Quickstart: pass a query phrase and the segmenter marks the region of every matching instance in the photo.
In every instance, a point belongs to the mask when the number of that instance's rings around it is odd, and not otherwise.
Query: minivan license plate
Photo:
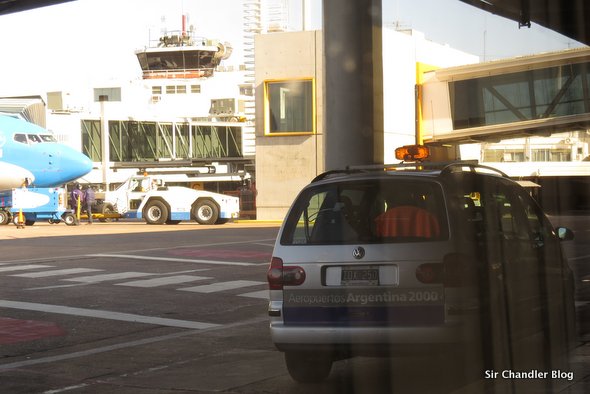
[[[341,285],[348,286],[360,286],[358,285],[367,286],[372,286],[379,285],[379,268],[374,266],[354,266],[350,267],[342,267],[341,278]]]

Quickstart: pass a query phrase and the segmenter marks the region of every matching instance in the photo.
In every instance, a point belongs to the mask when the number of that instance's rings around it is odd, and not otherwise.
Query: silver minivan
[[[481,370],[538,368],[561,363],[575,337],[575,321],[572,274],[562,253],[560,241],[574,238],[567,228],[554,229],[541,210],[526,190],[497,170],[460,161],[443,167],[423,164],[406,167],[380,166],[333,171],[320,175],[300,192],[280,229],[267,275],[270,292],[269,310],[271,338],[277,349],[284,352],[288,370],[293,379],[302,382],[316,382],[328,377],[334,361],[360,355],[378,356],[429,355],[435,352],[459,354],[463,360],[472,359],[481,363]]]

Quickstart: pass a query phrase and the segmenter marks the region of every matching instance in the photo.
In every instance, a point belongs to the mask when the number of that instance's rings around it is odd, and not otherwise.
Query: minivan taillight
[[[283,285],[283,260],[277,257],[272,257],[269,268],[267,272],[267,280],[269,284],[269,290],[281,290]]]
[[[282,258],[272,257],[270,265],[267,274],[267,278],[270,290],[282,290],[284,286],[297,286],[304,283],[306,276],[305,271],[300,266],[290,266],[284,267]]]

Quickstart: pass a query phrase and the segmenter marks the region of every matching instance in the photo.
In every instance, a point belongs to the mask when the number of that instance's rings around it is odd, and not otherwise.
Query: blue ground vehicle
[[[58,187],[52,187],[48,188],[18,188],[0,192],[0,224],[7,224],[11,222],[19,223],[19,213],[22,212],[24,224],[29,225],[33,225],[36,221],[45,220],[51,223],[58,223],[63,221],[67,225],[74,225],[78,222],[76,217],[72,211],[67,208],[67,198],[65,189]]]

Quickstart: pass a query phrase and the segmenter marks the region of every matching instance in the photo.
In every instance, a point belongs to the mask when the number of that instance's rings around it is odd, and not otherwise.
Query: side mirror
[[[566,227],[559,227],[555,230],[557,231],[557,235],[561,242],[562,241],[566,241],[573,240],[574,238],[574,232],[570,229]]]

